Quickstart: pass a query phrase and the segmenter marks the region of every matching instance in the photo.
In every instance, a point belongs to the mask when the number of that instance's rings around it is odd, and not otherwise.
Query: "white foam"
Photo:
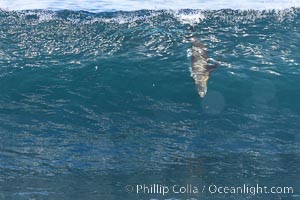
[[[251,1],[247,0],[205,0],[201,1],[197,0],[143,0],[139,1],[133,0],[126,0],[122,1],[116,0],[67,0],[63,1],[53,0],[0,0],[0,9],[15,10],[42,9],[51,9],[55,10],[60,9],[83,10],[92,12],[96,12],[118,10],[129,11],[145,9],[155,10],[162,9],[170,9],[174,10],[185,9],[193,9],[210,10],[227,9],[227,8],[244,10],[247,9],[263,10],[272,9],[284,9],[294,7],[300,7],[300,0],[255,0]]]
[[[201,11],[199,10],[195,10],[197,11],[193,11],[188,13],[179,12],[179,11],[173,13],[173,15],[177,18],[178,18],[179,21],[184,24],[188,24],[192,25],[196,24],[200,22],[205,18]]]

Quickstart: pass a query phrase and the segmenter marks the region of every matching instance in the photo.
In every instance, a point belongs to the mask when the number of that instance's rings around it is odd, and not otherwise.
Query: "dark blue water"
[[[229,10],[207,11],[193,10],[165,11],[105,12],[95,14],[82,11],[47,11],[43,10],[29,11],[0,11],[0,199],[179,199],[300,199],[300,104],[300,45],[300,9],[289,9],[279,11],[241,11]],[[209,57],[216,61],[221,56],[220,65],[210,76],[207,95],[202,100],[198,95],[191,74],[191,44],[185,39],[190,33],[191,24],[195,30],[195,36],[207,46]],[[293,193],[261,194],[211,194],[208,188],[213,184],[225,187],[249,185],[272,187],[293,187]],[[137,192],[137,185],[159,184],[167,186],[191,184],[200,188],[198,194],[183,193],[151,194]],[[126,185],[130,185],[135,190],[127,192]]]

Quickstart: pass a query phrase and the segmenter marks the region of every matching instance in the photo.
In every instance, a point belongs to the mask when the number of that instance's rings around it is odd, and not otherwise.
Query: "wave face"
[[[162,11],[143,10],[132,12],[112,12],[92,13],[84,11],[47,11],[43,10],[25,11],[0,11],[0,189],[0,198],[7,199],[114,199],[134,199],[135,195],[125,194],[123,187],[128,184],[148,184],[152,183],[171,184],[203,183],[238,184],[254,184],[258,182],[267,185],[292,186],[299,189],[300,183],[294,179],[300,172],[300,135],[300,95],[299,91],[300,61],[299,49],[300,33],[300,9],[257,11],[253,10],[245,11],[228,9],[215,11],[192,10]],[[195,36],[207,45],[209,57],[216,61],[221,56],[220,66],[212,73],[208,83],[208,93],[204,99],[199,98],[190,72],[191,62],[191,45],[185,38],[191,33],[189,26],[194,26]],[[216,196],[205,194],[200,199],[240,199],[240,196]],[[292,198],[290,194],[267,196],[267,199]],[[169,198],[179,198],[175,194]]]

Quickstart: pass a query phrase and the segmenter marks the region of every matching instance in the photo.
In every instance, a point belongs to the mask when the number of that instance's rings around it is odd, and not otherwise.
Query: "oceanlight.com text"
[[[262,194],[294,194],[294,189],[290,186],[263,186],[258,184],[252,185],[245,184],[238,186],[223,186],[215,184],[205,185],[198,185],[188,184],[182,185],[176,184],[172,185],[156,184],[139,184],[135,185],[127,185],[124,190],[129,193],[144,194],[160,194],[163,196],[167,194],[206,194],[204,193],[212,194],[247,194],[251,195]]]

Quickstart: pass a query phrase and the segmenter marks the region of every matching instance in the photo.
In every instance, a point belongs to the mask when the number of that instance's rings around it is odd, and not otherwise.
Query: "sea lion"
[[[207,53],[207,49],[205,45],[193,37],[191,37],[192,49],[192,76],[194,80],[197,87],[198,93],[201,98],[204,98],[207,92],[207,84],[211,70],[212,71],[217,68],[218,63],[216,62],[212,65],[213,64],[209,64],[209,59]]]

